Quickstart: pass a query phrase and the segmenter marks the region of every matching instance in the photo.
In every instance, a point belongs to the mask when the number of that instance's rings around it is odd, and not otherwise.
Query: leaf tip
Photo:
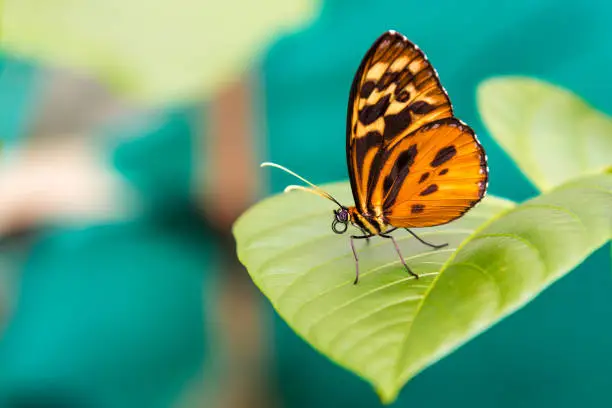
[[[393,403],[397,400],[400,388],[395,387],[391,385],[376,387],[376,391],[382,404],[385,405],[389,405]]]

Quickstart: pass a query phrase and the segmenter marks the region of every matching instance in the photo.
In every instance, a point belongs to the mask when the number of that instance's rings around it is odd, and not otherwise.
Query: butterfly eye
[[[344,223],[348,222],[348,212],[346,209],[342,208],[343,209],[336,210],[334,211],[335,217],[338,222]]]
[[[345,233],[348,228],[348,220],[349,218],[348,211],[346,208],[342,208],[334,211],[334,218],[332,224],[332,229],[335,233],[340,234]]]

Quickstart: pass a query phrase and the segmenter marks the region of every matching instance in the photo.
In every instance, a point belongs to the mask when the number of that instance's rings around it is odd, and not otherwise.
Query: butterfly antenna
[[[294,172],[283,166],[270,162],[261,163],[260,167],[274,167],[284,171],[287,173],[292,175],[312,187],[312,188],[296,185],[290,185],[285,188],[284,192],[296,190],[304,191],[312,193],[328,199],[334,202],[340,207],[345,208],[335,198],[328,193],[309,181]]]

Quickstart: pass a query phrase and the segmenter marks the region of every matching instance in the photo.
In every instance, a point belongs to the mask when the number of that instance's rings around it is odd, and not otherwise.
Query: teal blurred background
[[[219,223],[206,204],[220,192],[201,180],[216,176],[203,162],[212,158],[201,141],[223,139],[208,123],[214,101],[206,100],[154,110],[127,110],[128,114],[103,124],[93,121],[60,129],[86,131],[101,159],[129,190],[137,209],[118,219],[96,219],[80,223],[44,222],[35,217],[3,230],[0,255],[4,327],[0,341],[0,407],[169,407],[173,406],[282,407],[375,407],[381,405],[370,385],[324,358],[296,336],[254,289],[235,260],[227,223]],[[501,74],[524,74],[547,80],[574,91],[600,110],[612,115],[612,85],[606,75],[612,65],[612,3],[594,0],[584,2],[515,0],[498,2],[327,0],[309,26],[275,39],[247,79],[255,91],[247,95],[255,111],[252,127],[254,161],[270,160],[287,166],[317,183],[347,178],[344,145],[346,107],[349,87],[359,61],[374,39],[388,28],[398,30],[420,46],[433,62],[454,104],[456,115],[476,129],[487,152],[491,170],[490,193],[521,201],[537,193],[485,130],[476,112],[475,87],[482,79]],[[612,313],[612,280],[609,244],[524,308],[416,377],[405,387],[394,407],[517,407],[611,407],[610,379],[612,330],[606,322]],[[4,54],[0,65],[0,134],[8,153],[60,132],[41,119],[48,72],[44,67]],[[280,191],[290,180],[280,172],[258,171],[259,195]],[[89,93],[83,93],[71,106],[86,106]],[[0,214],[13,219],[13,211],[5,203]],[[231,172],[234,156],[223,158]],[[252,340],[253,349],[246,353],[241,347]],[[69,118],[79,110],[63,112]],[[55,131],[46,133],[42,122]],[[61,188],[61,180],[48,181]]]

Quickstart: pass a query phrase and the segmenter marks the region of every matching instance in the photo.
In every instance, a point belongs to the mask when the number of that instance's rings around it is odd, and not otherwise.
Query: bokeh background
[[[487,151],[491,170],[490,193],[521,201],[537,193],[485,130],[476,111],[475,88],[482,79],[501,74],[521,74],[541,78],[572,90],[600,110],[612,115],[612,85],[607,76],[612,63],[612,3],[606,1],[530,0],[498,1],[335,0],[284,2],[213,1],[152,2],[176,13],[156,13],[151,6],[101,8],[90,1],[28,1],[30,9],[5,1],[0,32],[0,138],[3,144],[0,162],[0,408],[89,407],[357,408],[381,406],[370,385],[327,360],[295,335],[275,313],[236,260],[230,228],[237,216],[256,200],[292,182],[285,174],[257,168],[265,159],[286,165],[316,183],[347,178],[344,146],[346,103],[354,71],[371,43],[386,29],[399,30],[426,51],[454,102],[456,115],[476,129]],[[611,407],[612,281],[609,244],[524,308],[419,375],[406,386],[392,407]],[[78,28],[80,35],[54,34],[53,27]],[[109,52],[105,44],[123,44],[118,52]],[[182,36],[173,36],[176,27],[186,27]]]

